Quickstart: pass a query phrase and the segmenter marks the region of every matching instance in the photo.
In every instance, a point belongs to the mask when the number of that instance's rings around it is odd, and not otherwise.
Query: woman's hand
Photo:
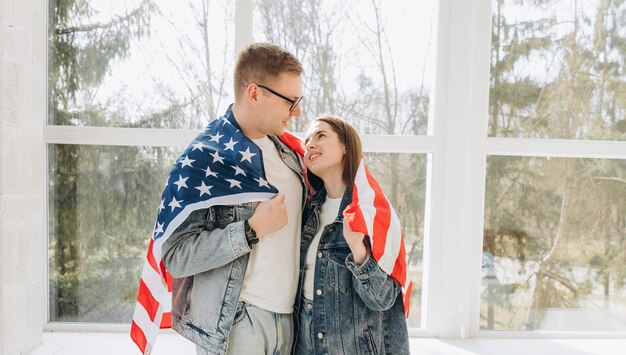
[[[364,261],[367,255],[367,250],[363,241],[365,235],[359,232],[355,232],[351,230],[347,222],[344,219],[343,224],[343,234],[346,241],[353,255],[353,259],[356,264],[361,265]]]

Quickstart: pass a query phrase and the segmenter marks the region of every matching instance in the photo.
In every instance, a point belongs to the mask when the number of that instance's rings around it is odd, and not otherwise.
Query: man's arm
[[[243,220],[230,223],[224,228],[213,228],[214,223],[211,219],[212,208],[192,212],[185,222],[179,226],[162,246],[164,264],[171,275],[176,278],[186,277],[221,267],[246,254],[251,251],[244,235]]]
[[[250,247],[245,236],[244,221],[248,220],[250,226],[255,232],[259,239],[267,234],[275,232],[287,224],[287,214],[284,195],[280,194],[270,200],[264,201],[258,204],[254,211],[246,215],[239,216],[240,220],[234,221],[223,228],[216,228],[215,207],[194,211],[173,233],[162,245],[163,259],[165,266],[172,276],[176,278],[186,277],[221,267],[250,252]],[[230,208],[221,206],[218,208]]]

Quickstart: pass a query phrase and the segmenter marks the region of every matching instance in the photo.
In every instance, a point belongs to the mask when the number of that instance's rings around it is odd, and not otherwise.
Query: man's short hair
[[[295,75],[300,75],[304,72],[300,61],[291,53],[279,46],[269,43],[253,43],[242,50],[239,55],[234,74],[234,85],[235,101],[240,96],[249,83],[256,83],[266,85],[271,85],[278,77],[282,73],[291,73]]]

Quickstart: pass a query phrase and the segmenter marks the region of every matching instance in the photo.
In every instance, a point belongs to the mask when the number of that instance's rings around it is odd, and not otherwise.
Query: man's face
[[[259,92],[257,96],[259,103],[258,117],[256,121],[256,130],[267,135],[274,135],[278,136],[285,132],[289,123],[293,116],[301,116],[302,110],[299,103],[289,110],[293,103],[279,96],[280,94],[293,101],[299,99],[302,95],[302,83],[301,76],[288,73],[281,73],[275,81],[271,83],[255,83],[264,87],[258,87]]]

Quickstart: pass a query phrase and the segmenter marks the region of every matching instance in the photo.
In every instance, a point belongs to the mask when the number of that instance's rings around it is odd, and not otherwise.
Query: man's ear
[[[258,102],[259,87],[254,84],[248,84],[245,91],[246,100],[251,106],[255,106]]]

